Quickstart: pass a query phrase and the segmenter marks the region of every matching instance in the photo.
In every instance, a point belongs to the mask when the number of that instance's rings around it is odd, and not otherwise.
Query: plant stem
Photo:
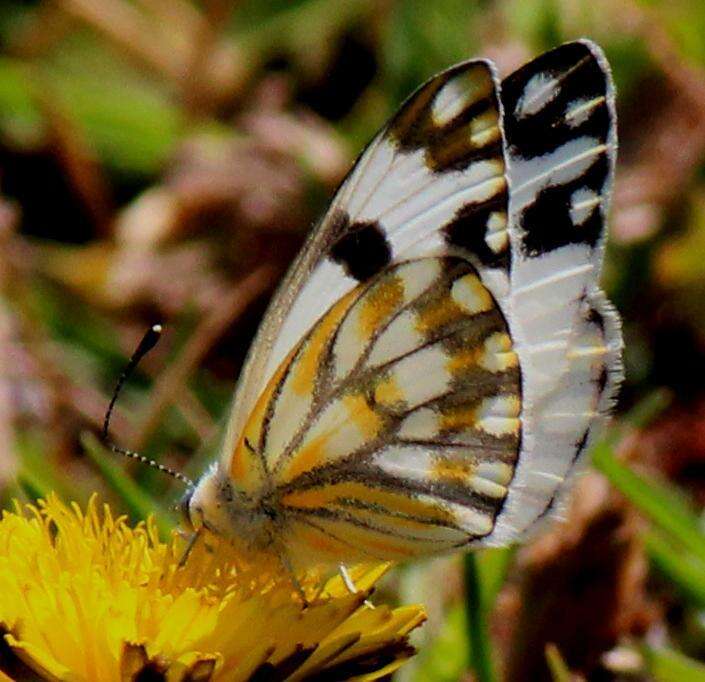
[[[476,554],[467,554],[464,565],[466,613],[470,651],[470,665],[475,675],[477,682],[494,682],[495,678],[492,665],[491,654],[491,645],[487,628],[485,603],[483,598]]]

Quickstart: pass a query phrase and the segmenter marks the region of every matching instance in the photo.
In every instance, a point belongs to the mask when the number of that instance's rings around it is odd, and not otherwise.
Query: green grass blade
[[[1,517],[3,509],[9,509],[13,507],[14,501],[18,501],[22,505],[32,501],[33,499],[28,497],[24,488],[21,484],[20,476],[16,476],[12,481],[7,484],[3,490],[0,490],[0,517]]]
[[[705,608],[705,563],[692,554],[680,551],[663,533],[653,531],[645,535],[645,546],[650,558],[658,570],[674,583],[677,589],[681,591],[687,598],[701,608]]]
[[[46,443],[38,433],[30,431],[17,435],[14,445],[14,450],[18,454],[21,465],[18,474],[18,478],[24,491],[31,499],[45,498],[50,492],[54,492],[63,499],[80,501],[84,499],[81,494],[80,487],[72,484],[66,477],[60,475],[58,467],[48,460]]]
[[[52,491],[51,487],[47,486],[45,482],[28,470],[24,470],[19,473],[17,477],[17,484],[24,495],[32,502],[41,499],[46,499]]]
[[[632,426],[639,429],[646,427],[670,405],[673,400],[673,393],[667,389],[659,389],[653,391],[635,405],[625,416],[626,421]]]
[[[481,592],[482,603],[485,614],[491,614],[497,596],[505,581],[510,566],[516,551],[516,546],[507,548],[486,549],[476,555]]]
[[[546,661],[552,677],[553,682],[571,682],[572,675],[559,650],[555,644],[550,643],[545,646]]]
[[[487,623],[487,615],[486,602],[483,592],[477,554],[470,553],[465,556],[464,565],[468,635],[470,643],[470,666],[478,682],[493,682],[495,678],[491,658],[491,646]]]
[[[670,488],[656,481],[647,479],[616,459],[613,449],[606,440],[597,445],[593,453],[593,462],[597,469],[607,476],[611,483],[623,494],[643,513],[675,541],[691,552],[700,560],[705,562],[705,536],[700,531],[697,518],[688,507],[680,496],[676,495]]]
[[[396,674],[404,682],[426,682],[431,679],[435,682],[456,682],[466,677],[469,663],[469,646],[467,634],[467,617],[463,603],[454,603],[445,613],[438,630],[430,640],[420,647],[418,655],[407,669]]]
[[[705,678],[705,664],[690,658],[679,652],[664,648],[655,649],[645,648],[644,653],[651,677],[656,682],[703,682]]]

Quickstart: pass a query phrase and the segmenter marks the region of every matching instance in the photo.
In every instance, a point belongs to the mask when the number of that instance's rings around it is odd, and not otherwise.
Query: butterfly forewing
[[[419,88],[366,148],[339,189],[326,215],[311,235],[272,302],[252,348],[236,393],[223,460],[226,467],[251,410],[274,372],[322,314],[340,298],[390,264],[406,258],[447,253],[450,240],[486,261],[508,263],[507,202],[496,80],[492,67],[486,61],[469,61],[440,74]]]
[[[598,286],[603,255],[606,223],[616,152],[616,122],[613,87],[607,62],[599,48],[586,40],[563,45],[527,64],[501,83],[510,185],[511,295],[508,302],[510,327],[522,369],[524,405],[522,445],[515,479],[495,532],[488,540],[500,544],[519,537],[555,508],[558,494],[566,489],[565,481],[587,449],[595,426],[602,422],[612,404],[621,376],[621,335],[618,318]]]

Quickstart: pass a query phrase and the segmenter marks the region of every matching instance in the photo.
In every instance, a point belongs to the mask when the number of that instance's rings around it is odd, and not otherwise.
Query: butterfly
[[[489,60],[465,61],[435,76],[413,93],[360,155],[277,291],[250,351],[237,388],[221,455],[187,496],[184,507],[192,529],[208,529],[246,551],[274,554],[288,570],[379,560],[399,560],[488,546],[502,546],[524,538],[557,509],[569,482],[610,411],[622,376],[620,321],[599,285],[617,145],[614,89],[606,59],[598,46],[582,39],[547,52],[500,82]]]

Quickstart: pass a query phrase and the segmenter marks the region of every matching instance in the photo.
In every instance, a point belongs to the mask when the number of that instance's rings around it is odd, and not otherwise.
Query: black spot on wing
[[[390,137],[401,152],[410,153],[421,149],[425,150],[425,164],[434,173],[465,170],[474,161],[502,157],[501,139],[498,130],[496,137],[481,138],[480,142],[474,142],[472,136],[472,124],[480,117],[489,115],[499,119],[498,99],[491,72],[486,64],[469,62],[458,65],[436,76],[411,95],[390,122],[388,128]],[[441,124],[434,121],[433,110],[434,101],[443,87],[457,77],[462,77],[474,73],[478,86],[485,94],[471,101],[451,119]]]
[[[570,141],[582,137],[590,137],[601,142],[606,142],[611,122],[609,109],[605,101],[595,106],[579,120],[569,121],[566,115],[573,105],[607,96],[607,77],[595,56],[584,43],[569,43],[544,54],[512,74],[502,82],[501,98],[505,113],[504,128],[508,146],[513,155],[528,159],[549,153]],[[555,79],[555,96],[537,111],[523,115],[516,111],[530,81],[538,74]]]
[[[337,226],[341,232],[345,232],[331,247],[329,255],[332,260],[342,265],[349,275],[359,281],[364,281],[375,275],[390,263],[392,254],[391,248],[381,227],[376,221],[369,221]],[[348,219],[340,217],[339,222]]]
[[[427,160],[434,172],[461,171],[466,170],[472,163],[494,159],[501,159],[503,151],[499,135],[495,142],[481,146],[469,144],[463,140],[458,145],[456,140],[443,141],[428,151]]]
[[[520,186],[532,181],[536,187],[516,217],[522,235],[522,250],[528,257],[535,257],[569,244],[585,244],[594,248],[604,233],[605,211],[604,205],[606,184],[609,180],[614,149],[609,147],[614,120],[608,99],[610,88],[609,74],[598,55],[588,44],[577,42],[564,45],[539,57],[508,77],[502,84],[502,101],[504,108],[504,126],[510,160],[510,179],[517,180],[511,169],[529,159],[541,159],[535,169],[533,178],[520,177]],[[583,162],[590,163],[589,153],[593,155],[591,164],[585,171],[578,173],[578,148],[586,155]],[[598,199],[591,208],[584,207],[572,212],[573,195],[578,202]],[[567,181],[547,185],[547,179],[560,168]],[[581,140],[572,155],[569,143]]]
[[[450,222],[445,225],[443,229],[447,243],[460,248],[475,256],[484,265],[495,268],[509,269],[509,249],[507,248],[497,253],[490,248],[485,239],[487,232],[487,223],[492,212],[507,212],[508,196],[506,190],[484,202],[469,203],[461,207]]]
[[[443,137],[454,131],[467,126],[477,117],[492,109],[497,110],[498,102],[494,88],[487,96],[474,101],[463,109],[452,119],[443,125],[436,124],[433,119],[432,110],[434,100],[443,87],[456,77],[473,70],[487,70],[485,64],[469,63],[461,63],[437,75],[421,86],[409,96],[389,123],[389,130],[399,148],[403,151],[410,152],[439,143]]]
[[[610,166],[607,153],[603,152],[596,159],[586,172],[565,184],[549,186],[538,192],[534,201],[523,210],[520,217],[521,227],[526,234],[523,238],[523,250],[527,256],[537,256],[569,244],[585,243],[594,248],[605,228],[601,205],[596,205],[586,219],[579,224],[575,224],[571,215],[572,195],[577,191],[586,188],[601,196],[610,171]]]

